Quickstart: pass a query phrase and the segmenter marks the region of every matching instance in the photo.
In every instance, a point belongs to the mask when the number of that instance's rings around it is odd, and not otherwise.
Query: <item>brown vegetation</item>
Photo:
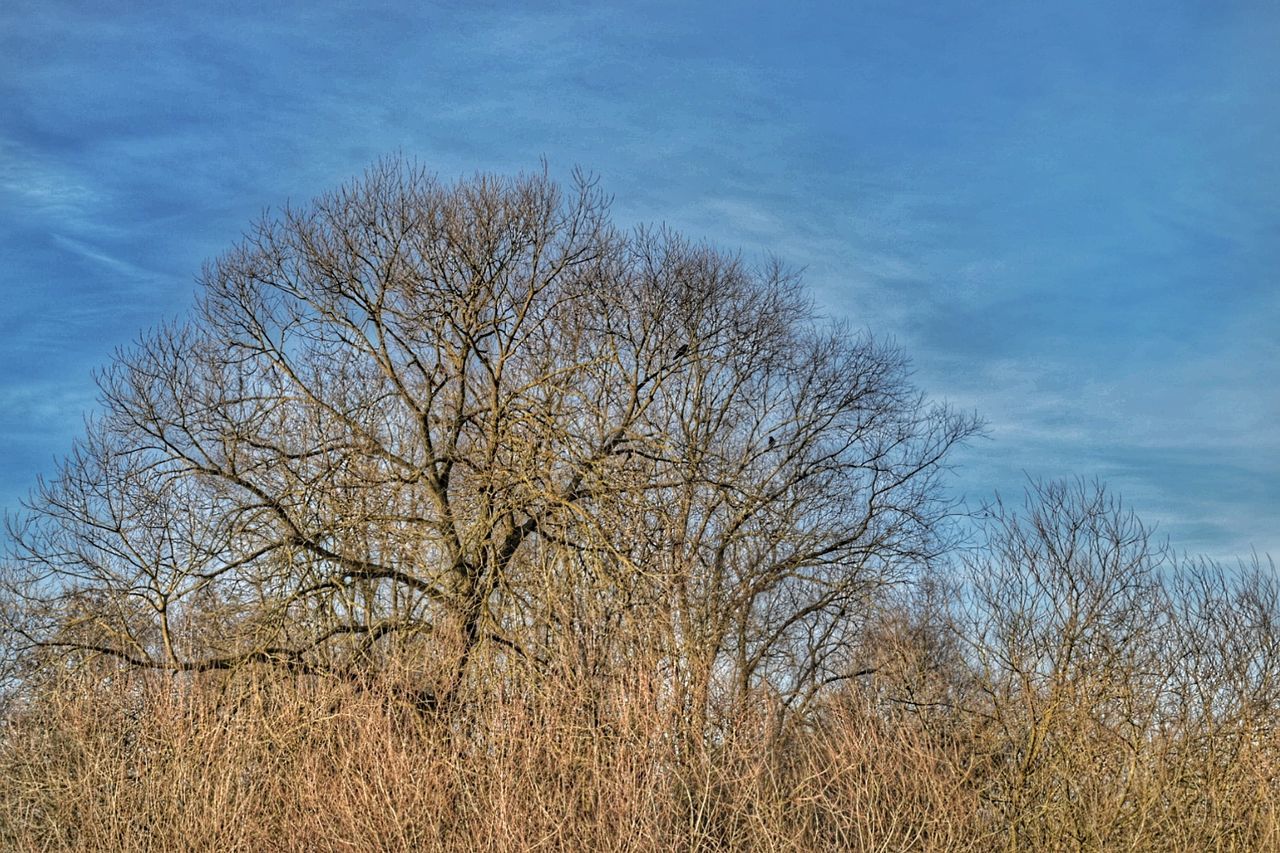
[[[1270,567],[1175,563],[1101,487],[1034,485],[1023,513],[995,504],[977,522],[980,540],[960,549],[938,481],[951,449],[977,425],[913,392],[900,354],[869,338],[820,327],[794,279],[774,264],[758,269],[665,232],[618,233],[589,181],[567,195],[544,177],[468,181],[449,188],[397,162],[307,207],[268,221],[207,270],[195,319],[145,338],[102,375],[103,413],[11,532],[4,572],[5,700],[0,748],[0,845],[17,850],[743,850],[1280,850],[1276,731],[1280,592]]]

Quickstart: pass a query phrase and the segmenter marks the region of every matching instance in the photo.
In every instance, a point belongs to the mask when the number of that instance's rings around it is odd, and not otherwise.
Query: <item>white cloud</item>
[[[19,197],[21,205],[39,213],[60,218],[80,218],[86,209],[98,200],[98,193],[74,176],[23,150],[14,142],[0,138],[0,190]]]

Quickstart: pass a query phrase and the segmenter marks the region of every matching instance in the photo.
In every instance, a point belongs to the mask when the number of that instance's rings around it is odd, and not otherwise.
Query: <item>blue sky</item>
[[[985,416],[990,436],[964,451],[954,488],[971,497],[1020,492],[1026,475],[1103,477],[1180,549],[1229,559],[1254,549],[1280,556],[1280,45],[1280,5],[1270,2],[691,3],[153,3],[6,0],[0,7],[0,502],[9,509],[70,444],[95,402],[91,372],[143,329],[187,310],[200,264],[227,248],[266,207],[308,199],[398,150],[450,178],[482,171],[531,170],[544,156],[557,176],[578,164],[600,175],[619,223],[660,222],[754,257],[772,252],[804,273],[824,311],[897,340],[914,359],[917,381],[933,395]]]

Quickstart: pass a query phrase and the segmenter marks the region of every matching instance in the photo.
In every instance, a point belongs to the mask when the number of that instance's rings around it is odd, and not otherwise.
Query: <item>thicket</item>
[[[911,385],[903,355],[873,338],[821,323],[795,277],[775,263],[756,267],[663,230],[618,231],[591,181],[563,190],[544,176],[476,179],[447,186],[405,162],[386,161],[343,189],[259,223],[240,245],[205,269],[193,318],[144,337],[101,373],[102,407],[60,469],[11,521],[3,570],[4,687],[0,744],[0,844],[12,849],[1189,850],[1280,850],[1277,651],[1280,590],[1269,562],[1231,567],[1174,558],[1102,487],[1082,482],[1030,484],[1025,505],[962,516],[943,488],[951,451],[979,428],[976,420],[925,400]]]

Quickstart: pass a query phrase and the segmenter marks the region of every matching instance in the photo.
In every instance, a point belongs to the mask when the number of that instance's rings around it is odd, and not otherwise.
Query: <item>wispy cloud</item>
[[[63,435],[76,431],[83,417],[94,405],[97,393],[82,389],[74,389],[57,382],[33,382],[18,386],[12,385],[0,386],[0,423],[8,436],[24,435],[29,438],[45,436],[52,432]]]
[[[1141,8],[1097,1],[1059,12],[1008,1],[969,10],[836,2],[785,10],[720,3],[593,4],[589,9],[546,4],[188,4],[170,9],[46,0],[0,3],[0,255],[0,387],[13,396],[1,441],[30,448],[7,462],[10,480],[29,479],[64,439],[43,428],[76,406],[44,410],[22,397],[89,400],[88,368],[141,328],[184,308],[200,261],[226,248],[265,206],[308,199],[388,151],[403,150],[450,178],[476,171],[532,169],[544,155],[558,175],[577,163],[599,173],[621,223],[662,222],[756,258],[768,252],[804,270],[822,309],[903,343],[928,391],[988,417],[992,439],[967,450],[964,489],[1018,491],[1023,473],[1106,475],[1194,548],[1219,554],[1275,535],[1280,499],[1264,485],[1276,480],[1277,436],[1280,210],[1273,187],[1280,172],[1279,12],[1263,5],[1183,4],[1161,8],[1158,28]]]
[[[130,287],[140,290],[151,290],[164,276],[134,263],[113,255],[104,250],[83,241],[55,234],[51,237],[55,244],[96,265],[118,277],[125,287]]]
[[[20,197],[22,205],[44,214],[59,217],[80,217],[85,209],[97,199],[94,191],[84,183],[23,151],[14,142],[0,138],[0,192]]]

